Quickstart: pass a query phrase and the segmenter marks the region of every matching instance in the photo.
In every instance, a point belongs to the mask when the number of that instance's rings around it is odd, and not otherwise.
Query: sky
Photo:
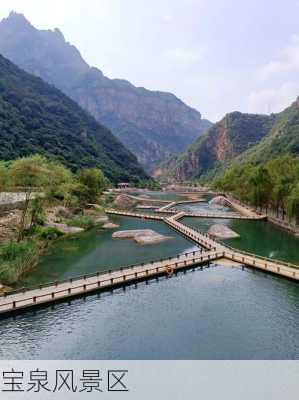
[[[57,27],[62,31],[67,41],[75,45],[89,64],[98,67],[107,77],[126,79],[137,85],[150,89],[172,92],[188,104],[201,112],[202,116],[214,122],[220,119],[228,112],[237,111],[256,113],[280,112],[299,96],[299,0],[150,0],[0,0],[0,18],[6,17],[12,10],[23,13],[30,22],[39,29],[53,29]]]

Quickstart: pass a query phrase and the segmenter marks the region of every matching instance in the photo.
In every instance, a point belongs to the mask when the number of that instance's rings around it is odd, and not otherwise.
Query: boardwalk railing
[[[186,212],[185,216],[188,217],[199,217],[204,218],[223,219],[232,219],[251,220],[261,220],[267,218],[264,216],[250,216],[238,215],[234,213],[228,213],[230,212],[222,213],[204,213],[198,212],[200,213],[194,213]]]
[[[266,262],[278,265],[281,265],[299,270],[299,265],[294,264],[290,263],[280,260],[270,258],[254,254],[255,253],[252,253],[237,249],[225,244],[224,246],[228,249],[230,249],[233,253],[238,254],[240,254],[244,256],[248,256],[257,260],[266,261]]]
[[[175,260],[179,260],[183,258],[190,258],[191,256],[196,257],[205,252],[202,248],[201,249],[176,255],[171,257],[165,257],[158,260],[134,264],[120,267],[117,269],[112,269],[112,268],[95,272],[94,273],[86,274],[71,278],[64,279],[64,280],[48,282],[47,283],[29,287],[23,287],[19,289],[12,290],[7,293],[0,294],[0,298],[22,293],[34,290],[41,289],[51,286],[57,286],[66,283],[73,283],[79,280],[84,280],[102,275],[116,273],[120,273],[124,271],[124,270],[144,267],[146,265],[155,265],[155,264],[168,262],[175,263],[174,259]]]
[[[153,267],[146,265],[143,269],[135,270],[125,269],[118,274],[114,271],[108,275],[104,274],[94,276],[96,279],[84,277],[74,279],[68,281],[70,285],[66,287],[62,287],[65,282],[52,286],[40,288],[40,293],[30,290],[23,292],[23,296],[19,298],[9,295],[5,298],[6,301],[0,301],[0,314],[3,313],[29,307],[40,304],[47,303],[62,299],[79,295],[101,289],[106,289],[136,281],[141,280],[160,275],[168,274],[165,265]],[[223,253],[212,252],[214,253],[207,253],[182,261],[178,261],[167,264],[167,267],[171,267],[175,271],[206,263],[217,259],[223,257]]]
[[[299,280],[299,270],[297,266],[294,268],[293,266],[287,265],[280,263],[277,264],[271,260],[268,261],[255,256],[251,257],[246,256],[241,253],[235,253],[237,252],[232,253],[225,251],[223,254],[224,258],[237,262],[264,270],[270,272],[294,279]]]
[[[202,232],[195,228],[190,228],[183,224],[176,221],[169,222],[177,229],[183,233],[188,235],[194,240],[199,241],[199,243],[206,247],[211,248],[218,249],[216,250],[222,249],[225,255],[231,259],[243,263],[247,263],[250,261],[249,265],[254,266],[259,266],[265,269],[269,268],[273,271],[280,272],[283,266],[291,269],[295,271],[290,271],[290,277],[297,277],[298,275],[296,271],[297,270],[299,271],[299,266],[294,264],[261,256],[256,255],[245,251],[239,250],[225,244],[220,243],[216,240],[210,235]],[[170,218],[166,219],[166,223],[167,222],[175,217]],[[287,271],[285,267],[283,271]],[[192,231],[197,232],[192,234]],[[209,240],[205,240],[206,237]],[[226,250],[232,250],[230,252]],[[201,236],[197,236],[196,233],[199,235]]]
[[[159,220],[163,220],[163,217],[156,215],[146,214],[131,212],[120,210],[107,209],[104,211],[108,214],[111,214],[123,216],[133,217],[146,219]]]
[[[169,217],[164,218],[160,217],[163,221],[173,228],[198,244],[210,250],[218,250],[220,251],[231,250],[232,254],[244,256],[249,256],[251,261],[250,265],[254,266],[264,260],[264,265],[267,264],[276,265],[278,269],[284,266],[293,269],[299,270],[299,266],[294,264],[289,263],[282,261],[255,255],[251,253],[236,249],[232,247],[217,241],[214,237],[195,228],[192,228],[178,221],[180,219],[189,215],[183,211]],[[132,213],[128,214],[134,214],[134,216],[138,216],[138,214]],[[143,218],[145,214],[141,214]],[[150,219],[153,216],[149,216]]]

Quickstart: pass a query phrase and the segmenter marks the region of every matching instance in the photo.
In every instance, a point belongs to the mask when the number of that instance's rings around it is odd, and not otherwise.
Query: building
[[[121,182],[123,183],[118,183],[118,188],[121,189],[126,189],[131,187],[130,183],[126,182]]]

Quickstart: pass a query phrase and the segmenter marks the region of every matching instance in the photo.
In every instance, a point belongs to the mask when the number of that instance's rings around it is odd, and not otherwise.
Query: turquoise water
[[[262,221],[232,220],[226,219],[211,219],[185,218],[181,221],[188,225],[197,228],[206,233],[213,224],[222,224],[226,225],[231,229],[239,234],[241,238],[237,238],[223,241],[227,244],[238,249],[254,253],[262,256],[299,264],[299,239],[276,226],[266,222]]]
[[[237,216],[239,214],[235,212],[229,207],[218,207],[212,206],[207,202],[197,202],[199,203],[182,204],[175,206],[176,209],[188,212],[195,213],[211,213],[215,214],[219,213],[222,214],[225,212],[233,213]]]
[[[182,273],[169,279],[162,278],[109,293],[98,294],[26,313],[18,316],[0,321],[0,359],[252,359],[299,359],[299,287],[296,283],[258,271],[214,265],[210,268]],[[95,229],[72,238],[64,239],[55,243],[34,271],[24,279],[21,285],[31,285],[147,261],[154,260],[193,250],[193,244],[171,230],[161,222],[117,217],[112,219],[121,226],[115,230],[151,228],[162,234],[173,236],[172,240],[157,245],[141,246],[130,240],[118,240],[111,237],[114,230]],[[259,221],[184,218],[183,222],[206,232],[215,223],[225,224],[240,234],[241,238],[225,241],[232,246],[265,256],[299,263],[299,240],[271,224]]]
[[[142,284],[109,294],[94,295],[85,299],[80,299],[39,310],[5,320],[0,321],[0,359],[213,359],[299,359],[299,292],[298,285],[292,282],[259,272],[219,266],[175,276],[168,280],[150,281],[148,285]]]
[[[135,218],[114,217],[110,219],[121,226],[118,228],[110,230],[96,229],[68,238],[60,240],[52,246],[36,268],[20,282],[19,286],[29,286],[68,278],[105,270],[110,269],[116,269],[123,266],[154,260],[175,255],[188,250],[193,249],[194,245],[177,233],[169,229],[167,225],[161,222],[154,221],[142,220]],[[131,229],[152,229],[157,232],[171,237],[172,238],[159,244],[149,245],[142,245],[138,244],[132,240],[122,239],[112,239],[112,233],[118,230],[128,230]]]
[[[139,192],[133,193],[131,194],[143,197],[148,197],[153,199],[157,199],[173,201],[186,200],[187,198],[186,196],[174,192],[162,191],[146,191],[141,193]]]

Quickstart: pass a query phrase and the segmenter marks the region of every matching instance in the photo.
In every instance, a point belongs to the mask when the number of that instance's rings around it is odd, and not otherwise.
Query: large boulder
[[[55,216],[59,218],[67,218],[65,219],[71,218],[73,214],[68,208],[61,206],[57,206],[55,209]]]
[[[57,229],[61,232],[67,234],[74,234],[83,232],[84,230],[83,228],[77,227],[69,226],[65,224],[61,223],[59,223],[49,222],[45,224],[45,226],[50,227],[56,228]]]
[[[149,229],[141,229],[139,230],[127,230],[114,232],[112,236],[113,238],[130,239],[134,238],[139,235],[149,235],[153,233],[154,233],[154,231]]]
[[[119,225],[117,224],[115,224],[111,222],[108,222],[104,224],[103,227],[105,229],[114,229],[119,227]]]
[[[210,200],[209,204],[211,205],[220,206],[227,206],[227,199],[223,196],[218,196],[214,197],[214,198]]]
[[[104,216],[99,216],[94,219],[96,220],[94,220],[96,224],[106,223],[110,220],[109,219],[107,216],[103,215]]]
[[[114,232],[112,236],[113,238],[128,239],[134,239],[137,243],[145,245],[146,244],[155,244],[163,242],[163,241],[171,239],[171,237],[163,235],[160,234],[150,229],[144,229],[142,230],[132,230],[120,231]]]
[[[208,232],[210,235],[216,238],[221,239],[228,239],[237,238],[241,236],[226,226],[221,224],[216,224],[212,226],[211,226]]]
[[[121,194],[117,196],[114,202],[114,204],[117,208],[122,209],[129,209],[133,208],[136,204],[136,200],[132,199],[132,198],[125,194]]]

